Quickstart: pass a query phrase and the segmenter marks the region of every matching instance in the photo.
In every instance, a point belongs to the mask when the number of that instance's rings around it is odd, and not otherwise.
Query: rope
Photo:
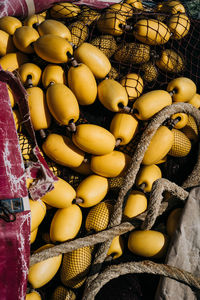
[[[134,225],[128,222],[121,223],[120,225],[111,228],[104,231],[99,232],[95,234],[90,235],[83,238],[78,238],[74,240],[65,242],[61,244],[55,246],[51,248],[45,249],[40,252],[35,253],[31,255],[30,262],[30,267],[34,264],[47,259],[51,257],[57,256],[63,253],[67,253],[83,247],[95,245],[95,244],[104,242],[108,239],[112,239],[116,236],[121,235],[136,228],[137,227],[142,223],[137,220],[134,223]]]
[[[164,121],[172,115],[179,112],[190,114],[195,119],[198,129],[200,124],[200,111],[196,108],[190,104],[186,103],[175,103],[171,105],[164,108],[154,116],[144,131],[138,144],[134,154],[132,157],[127,173],[124,180],[124,183],[121,189],[112,214],[110,222],[109,227],[115,226],[121,223],[122,216],[123,210],[123,205],[124,199],[127,193],[131,188],[135,181],[136,176],[138,172],[145,153],[150,143],[152,138],[158,129]],[[91,282],[97,277],[99,272],[100,272],[101,266],[106,257],[106,255],[112,241],[106,241],[101,245],[95,256],[93,263],[91,267],[91,275],[89,275],[86,281],[84,294],[87,293],[87,290]]]
[[[168,191],[173,195],[178,197],[179,199],[184,200],[188,197],[189,193],[182,188],[166,179],[162,178],[156,180],[153,184],[150,196],[147,214],[141,228],[145,230],[147,230],[151,229],[155,222],[157,218],[159,213],[159,209],[163,198],[162,194],[164,191]]]
[[[146,273],[151,274],[162,275],[178,281],[198,289],[200,289],[200,278],[196,278],[190,273],[168,265],[155,263],[151,261],[144,261],[140,262],[134,262],[124,263],[117,265],[113,265],[105,269],[91,284],[88,288],[87,293],[83,296],[82,300],[94,300],[96,295],[103,285],[104,286],[109,281],[122,275],[133,273]]]
[[[187,178],[182,185],[183,188],[185,189],[193,187],[200,185],[200,175],[199,177],[200,171],[200,146],[198,150],[198,155],[197,162],[194,167],[192,172],[191,173]]]

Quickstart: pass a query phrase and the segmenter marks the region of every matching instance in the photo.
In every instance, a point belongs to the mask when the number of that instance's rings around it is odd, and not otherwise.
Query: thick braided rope
[[[181,200],[185,200],[188,197],[189,193],[179,186],[174,183],[169,181],[169,180],[162,178],[160,178],[154,182],[152,188],[149,201],[147,214],[141,228],[145,230],[147,230],[151,229],[155,222],[157,218],[159,213],[159,209],[163,198],[162,194],[164,191],[168,191],[173,195],[177,197]]]
[[[121,223],[122,215],[122,210],[124,199],[127,193],[134,183],[142,161],[145,153],[150,143],[152,138],[158,129],[164,121],[172,115],[179,112],[190,114],[195,119],[198,129],[200,124],[200,111],[196,108],[190,104],[186,103],[175,103],[166,107],[156,114],[146,128],[142,135],[135,152],[132,157],[130,165],[124,180],[124,183],[121,189],[116,203],[114,209],[109,225],[110,227],[115,226]],[[112,241],[107,241],[102,244],[97,252],[91,268],[91,275],[88,276],[85,287],[85,293],[87,293],[87,289],[91,282],[97,277],[100,270],[102,264],[106,257],[106,255]]]
[[[168,265],[155,263],[147,260],[148,261],[136,262],[124,263],[117,265],[113,265],[105,269],[91,284],[88,289],[88,293],[81,300],[94,300],[96,295],[103,285],[104,286],[109,281],[122,275],[133,273],[144,273],[162,275],[171,278],[195,288],[200,289],[200,278],[196,278],[190,273]]]

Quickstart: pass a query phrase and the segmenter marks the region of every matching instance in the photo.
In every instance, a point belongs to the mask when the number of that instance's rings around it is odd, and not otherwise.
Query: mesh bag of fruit
[[[187,6],[179,0],[164,1],[157,4],[153,1],[128,0],[115,4],[99,1],[60,2],[50,1],[44,5],[43,1],[15,1],[15,8],[10,0],[2,5],[0,23],[0,66],[0,77],[2,92],[2,142],[2,175],[1,187],[5,186],[6,180],[9,192],[2,191],[1,211],[2,245],[2,262],[2,277],[7,267],[11,271],[1,280],[4,286],[2,299],[103,299],[155,299],[159,276],[154,279],[152,273],[175,279],[178,285],[174,288],[180,299],[186,298],[185,285],[189,285],[186,297],[193,299],[200,287],[199,270],[188,266],[198,265],[199,244],[195,243],[198,225],[199,147],[200,104],[199,85],[200,78],[199,33],[200,22],[194,18]],[[164,290],[172,291],[172,284],[167,280],[159,283],[157,298],[169,299]],[[12,247],[17,251],[10,252],[9,243],[6,244],[7,231],[11,232],[10,241],[15,237]],[[183,265],[184,255],[178,248],[188,251],[189,263]],[[7,279],[11,275],[16,284],[11,287]],[[192,254],[187,246],[192,243]],[[25,226],[20,218],[24,214]],[[5,224],[11,227],[5,232]],[[184,227],[189,230],[182,235]],[[180,281],[184,284],[180,291]],[[12,133],[6,130],[12,128]]]

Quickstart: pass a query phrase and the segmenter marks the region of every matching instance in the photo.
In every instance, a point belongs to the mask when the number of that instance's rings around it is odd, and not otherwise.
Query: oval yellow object
[[[192,98],[196,93],[197,89],[196,84],[190,79],[186,77],[179,77],[170,81],[167,86],[167,90],[168,92],[172,92],[172,100],[175,102],[187,102],[191,100]]]
[[[6,87],[7,85],[7,89],[10,101],[12,109],[14,107],[15,103],[14,95],[9,85],[7,83]]]
[[[172,120],[179,118],[179,120],[174,127],[176,129],[180,129],[186,126],[188,122],[188,115],[184,113],[175,113],[177,114],[173,114],[171,117]]]
[[[58,83],[65,84],[66,82],[65,72],[61,66],[52,64],[48,64],[43,71],[42,76],[42,83],[44,87],[44,88],[48,88],[49,85],[54,83]]]
[[[131,5],[128,5],[130,4],[123,2],[125,3],[116,3],[111,5],[107,8],[106,12],[110,12],[113,13],[111,12],[119,13],[120,15],[125,17],[128,18],[132,17],[133,13],[133,9],[132,9]]]
[[[17,109],[13,109],[12,111],[13,113],[13,117],[15,122],[16,130],[19,131],[20,131],[20,129],[21,117],[19,111]]]
[[[184,67],[184,61],[182,57],[172,49],[166,49],[162,51],[160,56],[155,62],[157,66],[158,67],[162,70],[166,72],[177,73],[183,71]]]
[[[20,65],[25,63],[28,62],[28,57],[24,54],[20,52],[16,52],[14,53],[9,53],[0,58],[0,64],[3,69],[8,71],[13,72],[14,70],[18,69]]]
[[[38,25],[44,21],[45,19],[45,17],[39,14],[33,14],[29,16],[24,20],[24,25],[27,26],[34,27],[32,28],[37,28],[38,31]]]
[[[58,178],[58,181],[54,182],[54,189],[49,192],[46,193],[42,198],[43,201],[48,204],[54,207],[59,208],[64,208],[69,206],[72,204],[72,200],[75,198],[76,194],[76,193],[73,187],[67,182],[61,178]]]
[[[144,191],[145,192],[150,192],[152,188],[154,181],[162,177],[162,174],[160,169],[157,165],[153,164],[154,165],[142,166],[140,169],[136,177],[136,186],[138,187],[143,184],[145,184]]]
[[[132,6],[132,7],[136,9],[143,10],[144,8],[142,3],[141,0],[125,0],[125,4],[126,3]]]
[[[28,294],[26,294],[26,296],[25,300],[42,300],[41,296],[40,295],[37,291],[32,291]]]
[[[99,100],[102,104],[104,106],[109,110],[114,112],[118,112],[125,106],[127,106],[128,102],[128,96],[125,87],[120,84],[120,83],[113,79],[106,79],[102,81],[101,81],[97,88],[98,94],[98,98]]]
[[[113,211],[113,206],[110,201],[103,201],[92,207],[87,215],[85,223],[85,227],[88,232],[91,231],[93,231],[98,232],[106,229],[109,223],[111,215]]]
[[[140,256],[152,258],[160,258],[164,256],[166,252],[167,248],[168,242],[167,236],[158,231],[150,230],[143,231],[139,230],[135,230],[129,234],[128,243],[128,249],[135,254]]]
[[[3,56],[7,54],[8,53],[14,52],[15,50],[15,48],[13,43],[12,36],[10,35],[6,32],[2,30],[0,30],[0,56]]]
[[[17,28],[13,36],[13,40],[14,44],[18,50],[19,49],[22,52],[29,54],[34,53],[34,49],[32,45],[39,37],[39,33],[34,28],[27,26],[24,26]]]
[[[154,115],[165,107],[172,104],[172,99],[169,93],[163,90],[155,90],[148,92],[139,97],[134,103],[133,106],[133,111],[136,117],[141,120],[147,120],[154,116]]]
[[[22,26],[22,22],[17,18],[12,16],[4,16],[0,18],[0,29],[6,32],[11,35],[13,35],[16,29]]]
[[[49,110],[50,111],[52,115],[60,125],[68,125],[70,121],[76,122],[78,120],[79,116],[79,106],[76,98],[72,91],[65,85],[60,83],[56,83],[48,87],[46,94],[47,103]]]
[[[42,146],[42,148],[46,155],[55,162],[61,165],[63,165],[69,167],[78,167],[83,162],[84,156],[84,152],[82,151],[73,144],[70,138],[61,135],[55,134],[49,134]]]
[[[171,38],[179,40],[180,39],[181,39],[188,34],[190,27],[190,21],[186,14],[180,13],[176,14],[175,14],[169,18],[168,25],[168,26],[170,30],[173,34],[171,37]]]
[[[123,34],[124,32],[124,30],[121,25],[126,25],[126,16],[122,15],[120,14],[122,13],[108,11],[104,13],[103,13],[99,19],[97,21],[97,27],[100,32],[104,34],[110,34],[114,36],[119,36]]]
[[[42,71],[39,66],[35,65],[37,64],[29,63],[24,63],[26,64],[21,65],[18,70],[21,80],[23,84],[27,84],[27,79],[30,78],[31,78],[31,83],[33,86],[37,86],[39,83],[41,79]]]
[[[83,207],[90,207],[95,205],[102,201],[106,195],[108,191],[108,180],[104,177],[97,175],[90,175],[81,181],[81,182],[78,186],[76,191],[76,195],[77,199],[81,199],[83,201],[78,201],[80,206]]]
[[[133,33],[134,37],[140,41],[145,44],[152,45],[159,45],[167,43],[170,37],[170,32],[169,28],[165,24],[160,21],[153,19],[139,19],[133,27]]]
[[[29,268],[28,280],[30,284],[31,284],[33,288],[39,288],[43,286],[47,283],[54,277],[58,270],[61,264],[62,258],[62,253],[58,256],[52,257],[42,261],[33,265]],[[35,251],[35,252],[39,252],[45,249],[46,249],[50,248],[54,246],[53,244],[46,244]]]
[[[58,286],[57,286],[53,292],[52,297],[51,295],[51,300],[76,300],[76,296],[74,292],[71,290],[61,285],[60,285]]]
[[[124,245],[123,241],[122,236],[117,236],[115,237],[114,237],[111,244],[109,249],[107,253],[107,256],[112,256],[113,259],[117,259],[119,257],[123,254],[124,246]]]
[[[134,116],[130,114],[122,113],[119,112],[115,114],[111,122],[110,127],[110,131],[114,136],[116,139],[117,140],[121,140],[120,143],[120,145],[125,145],[129,143],[136,134],[138,130],[138,121]]]
[[[134,73],[130,73],[128,74],[120,80],[120,84],[125,87],[126,91],[128,95],[128,99],[131,101],[132,101],[140,96],[143,90],[144,85],[143,83],[143,79],[138,74]]]
[[[68,85],[69,87],[75,95],[79,104],[82,105],[89,105],[93,103],[96,99],[97,93],[97,84],[95,78],[93,74],[87,65],[83,64],[78,64],[78,65],[74,67],[72,65],[68,71]]]
[[[188,155],[191,149],[191,143],[187,136],[181,131],[176,129],[172,129],[172,131],[174,135],[174,141],[172,146],[168,154],[169,155],[176,157],[184,157]]]
[[[117,151],[113,150],[111,153],[103,155],[93,156],[92,155],[91,160],[90,167],[93,172],[99,175],[106,177],[115,177],[124,175],[126,171],[131,160],[131,158],[129,155],[119,151]]]
[[[53,5],[50,11],[51,18],[52,17],[56,19],[65,19],[75,17],[81,12],[80,7],[72,3],[66,2],[60,2],[60,3]]]
[[[39,199],[40,200],[31,200],[30,198],[29,203],[30,203],[31,219],[31,232],[35,230],[40,224],[44,218],[46,214],[46,206],[43,201]]]
[[[30,244],[34,243],[36,239],[38,231],[38,226],[36,229],[31,232],[30,239]]]
[[[34,49],[37,55],[43,59],[51,63],[59,64],[62,63],[66,63],[68,60],[67,52],[69,52],[72,56],[73,52],[73,49],[70,43],[65,39],[59,36],[52,34],[48,34],[40,37],[37,40],[34,44]]]
[[[74,56],[77,61],[83,63],[89,67],[89,68],[97,79],[99,79],[103,78],[110,72],[111,66],[110,62],[106,55],[98,48],[94,46],[91,44],[84,42],[86,43],[81,44],[74,52]],[[89,53],[90,55],[87,54]]]
[[[88,159],[87,161],[83,161],[79,167],[71,167],[72,170],[78,173],[85,175],[89,175],[93,173],[90,168],[90,162]]]
[[[146,165],[150,165],[155,164],[165,157],[166,155],[170,150],[174,142],[174,133],[165,126],[160,126],[154,135],[144,155],[142,162],[142,164]]]
[[[76,132],[72,135],[72,139],[75,145],[84,151],[95,155],[103,155],[109,153],[113,151],[115,146],[115,139],[113,135],[109,131],[102,127],[97,125],[91,124],[81,124],[76,127]]]
[[[50,126],[51,120],[51,116],[48,109],[46,102],[45,95],[42,89],[38,87],[32,87],[27,89],[28,98],[28,102],[30,113],[32,124],[35,131],[42,129],[46,129]]]
[[[177,208],[172,211],[171,212],[168,217],[166,226],[167,234],[171,237],[172,237],[177,228],[178,224],[179,224],[180,220],[183,210],[182,208]]]
[[[48,19],[47,19],[38,26],[38,28],[37,28],[40,35],[41,36],[48,34],[54,34],[59,36],[67,40],[67,41],[71,41],[71,34],[69,29],[63,23],[56,20]]]
[[[143,193],[139,191],[136,191],[132,190],[127,199],[123,213],[124,217],[128,219],[129,219],[133,218],[142,213],[147,209],[147,199],[144,193]]]
[[[197,93],[187,102],[197,108],[200,108],[200,94]]]
[[[75,204],[73,204],[65,208],[61,208],[57,210],[53,217],[50,227],[50,239],[54,242],[62,242],[75,238],[79,231],[81,226],[82,220],[82,212],[79,206]]]

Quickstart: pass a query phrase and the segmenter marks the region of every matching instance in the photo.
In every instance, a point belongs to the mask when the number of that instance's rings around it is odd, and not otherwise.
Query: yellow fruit
[[[60,125],[67,125],[71,122],[75,122],[78,120],[79,116],[79,106],[76,98],[72,91],[65,85],[60,83],[56,83],[48,87],[46,94],[47,103],[49,110],[50,111],[52,115]]]
[[[33,288],[37,288],[41,287],[47,283],[54,277],[58,270],[61,264],[62,258],[62,253],[58,256],[52,257],[42,261],[33,265],[29,268],[28,280],[30,284],[31,284]],[[50,244],[46,244],[35,251],[35,252],[39,252],[45,249],[53,247],[55,245]]]
[[[97,89],[99,101],[109,110],[114,112],[118,112],[119,111],[125,106],[127,106],[128,102],[128,96],[125,87],[123,86],[118,82],[113,79],[104,79],[104,80],[100,82]]]
[[[43,201],[39,199],[40,200],[31,200],[30,198],[29,203],[30,203],[31,219],[31,232],[35,230],[40,224],[44,218],[46,214],[46,207]]]
[[[16,29],[22,26],[22,24],[20,20],[15,17],[11,16],[4,16],[0,18],[0,29],[6,32],[11,35],[13,35]]]
[[[83,201],[79,201],[79,205],[82,207],[90,207],[95,205],[102,201],[106,195],[108,191],[108,180],[105,178],[101,176],[97,175],[89,175],[89,176],[82,180],[78,187],[77,188],[76,193],[76,197],[81,199]]]
[[[24,25],[27,26],[33,27],[38,29],[38,25],[42,23],[44,20],[45,22],[45,17],[39,14],[35,14],[28,16],[24,21]]]
[[[63,242],[69,240],[70,240],[76,237],[80,229],[82,221],[82,214],[81,210],[78,205],[74,204],[71,205],[65,208],[59,208],[54,215],[50,226],[50,239],[54,242]]]
[[[129,195],[124,208],[123,215],[124,217],[129,219],[133,218],[142,213],[147,209],[147,199],[144,193],[139,191],[134,191],[133,189]]]
[[[62,63],[66,63],[68,61],[68,57],[67,53],[69,52],[72,56],[73,50],[71,44],[65,39],[59,36],[52,34],[46,34],[48,35],[44,35],[37,39],[37,40],[34,44],[34,49],[37,55],[44,60],[49,61],[47,62],[58,64]]]
[[[187,125],[184,128],[183,127],[181,131],[187,136],[187,138],[193,142],[197,142],[198,140],[198,129],[196,123],[194,119],[191,115],[188,115],[188,121]]]
[[[200,107],[200,94],[197,94],[197,93],[187,102],[190,104],[199,109]]]
[[[28,98],[28,102],[30,113],[32,124],[35,131],[42,129],[47,129],[50,125],[51,121],[51,117],[46,103],[45,95],[42,89],[38,87],[32,87],[27,89]]]
[[[65,73],[62,67],[58,65],[50,64],[48,64],[43,71],[42,76],[42,83],[44,88],[47,88],[50,84],[57,83],[65,84],[66,82]]]
[[[166,252],[168,241],[167,236],[166,236],[160,232],[152,230],[140,231],[142,230],[135,230],[129,234],[128,243],[128,247],[130,251],[137,255],[145,257],[154,258],[160,258],[164,256]]]
[[[82,151],[78,148],[72,143],[70,138],[61,135],[55,134],[51,133],[53,134],[49,134],[42,146],[42,148],[46,155],[55,162],[61,165],[63,165],[69,167],[78,167],[83,162],[84,156],[84,152]]]
[[[89,175],[93,173],[90,168],[90,164],[89,160],[86,162],[83,161],[79,167],[71,167],[72,170],[78,173],[85,175]]]
[[[170,30],[173,34],[171,37],[171,38],[176,39],[181,39],[188,34],[190,27],[190,21],[186,14],[177,13],[170,17],[169,21],[168,22],[168,26]]]
[[[39,33],[34,28],[27,26],[23,26],[16,29],[14,34],[13,36],[13,40],[14,44],[18,50],[19,49],[22,52],[29,54],[34,53],[34,49],[32,45],[39,37]]]
[[[64,254],[63,260],[60,273],[61,281],[65,286],[73,288],[77,288],[81,286],[84,282],[86,278],[86,276],[89,271],[90,266],[92,261],[92,255],[91,253],[92,251],[90,247],[84,247],[75,250],[71,252]]]
[[[21,117],[19,111],[17,109],[13,109],[13,117],[15,122],[16,130],[19,131],[20,131],[21,127],[20,129]]]
[[[148,45],[137,43],[129,42],[131,43],[125,43],[120,44],[114,55],[114,59],[119,62],[125,63],[129,63],[138,64],[148,62],[150,58],[150,48]]]
[[[24,54],[20,52],[16,52],[14,53],[9,53],[0,58],[0,64],[3,69],[8,71],[12,72],[17,69],[19,68],[19,66],[27,62],[28,62],[28,57]]]
[[[144,81],[149,82],[151,82],[157,79],[158,73],[157,69],[155,65],[155,64],[150,61],[148,62],[147,62],[141,65],[141,70],[143,73],[142,77]]]
[[[187,102],[191,100],[192,98],[196,93],[197,88],[195,84],[191,79],[184,77],[179,77],[172,80],[168,83],[167,90],[168,92],[172,92],[172,100],[175,102]]]
[[[93,39],[92,40],[90,43],[98,48],[109,58],[114,54],[117,49],[117,45],[115,39],[112,35],[101,35]]]
[[[130,6],[127,2],[125,3],[116,3],[111,5],[107,8],[106,12],[117,13],[127,18],[128,18],[132,17],[133,13],[133,10],[131,4]]]
[[[106,56],[101,50],[94,46],[88,43],[84,43],[76,49],[74,53],[74,56],[77,61],[86,64],[90,69],[96,78],[99,79],[104,78],[109,72],[111,68],[111,64]],[[87,54],[89,53],[90,55]]]
[[[68,85],[69,87],[75,95],[79,104],[82,105],[89,105],[93,103],[96,99],[97,93],[97,84],[95,78],[93,74],[87,65],[80,63],[82,64],[79,64],[74,67],[72,65],[68,71]]]
[[[138,122],[134,116],[129,114],[123,113],[116,113],[113,118],[110,125],[110,131],[114,136],[116,139],[117,140],[121,140],[120,145],[125,145],[129,143],[135,135],[137,133],[138,127]]]
[[[172,120],[179,118],[180,119],[176,125],[173,127],[176,129],[180,129],[184,127],[188,122],[188,115],[184,113],[175,113],[177,114],[173,114],[171,117]]]
[[[136,39],[143,43],[150,45],[159,45],[167,43],[170,37],[170,31],[168,27],[163,23],[157,20],[153,19],[139,19],[141,20],[137,21],[133,28],[133,34]]]
[[[30,239],[30,244],[34,243],[37,235],[38,230],[38,226],[36,229],[31,232]]]
[[[15,49],[12,39],[11,35],[10,35],[6,32],[2,30],[0,30],[0,56],[3,56],[7,54],[8,53],[14,52],[15,50]]]
[[[37,291],[32,291],[28,294],[26,294],[26,296],[25,300],[42,300],[41,296],[40,295]]]
[[[137,74],[135,73],[129,73],[120,80],[120,84],[125,87],[126,91],[127,92],[129,101],[131,101],[137,98],[141,95],[144,86],[142,78]]]
[[[76,296],[73,291],[66,288],[60,285],[60,286],[57,287],[54,291],[52,295],[51,300],[75,300],[76,298]]]
[[[86,218],[85,227],[87,231],[95,230],[94,231],[98,232],[106,229],[109,223],[113,210],[113,205],[108,201],[104,201],[92,207],[89,212]]]
[[[33,155],[32,151],[34,146],[33,147],[33,142],[29,139],[23,134],[22,133],[18,133],[18,135],[19,143],[21,151],[23,158],[25,161],[29,161],[33,160]]]
[[[62,178],[58,178],[58,182],[57,180],[54,184],[54,189],[46,193],[41,199],[46,203],[54,207],[59,208],[64,208],[69,206],[72,204],[72,200],[75,198],[76,194],[76,193],[72,186],[64,180]]]
[[[191,149],[191,143],[189,139],[187,137],[183,132],[176,129],[172,129],[172,131],[174,134],[174,142],[168,154],[169,155],[176,157],[183,157],[188,155]]]
[[[79,46],[85,42],[88,37],[89,33],[89,31],[88,27],[84,23],[80,21],[76,21],[76,22],[70,24],[68,27],[71,33],[71,40],[72,44],[78,47]]]
[[[184,63],[183,59],[178,53],[171,49],[164,49],[166,50],[162,50],[160,57],[156,62],[157,67],[166,72],[177,73],[183,71],[184,67]]]
[[[137,173],[136,182],[136,186],[138,187],[143,184],[145,184],[144,191],[145,192],[150,192],[152,188],[154,181],[162,177],[162,174],[160,169],[157,165],[153,164],[154,165],[142,166],[140,169],[138,175]]]
[[[142,164],[146,165],[150,165],[155,164],[165,157],[166,155],[170,150],[174,142],[174,133],[165,126],[160,126],[154,135],[144,155],[144,157],[142,161]]]
[[[182,208],[177,208],[175,209],[170,213],[168,217],[166,226],[167,234],[171,237],[172,237],[176,230],[180,220],[183,210]]]
[[[21,65],[18,70],[20,77],[21,80],[24,85],[27,85],[28,83],[28,79],[32,80],[31,81],[31,85],[33,86],[37,86],[39,83],[41,79],[42,71],[39,66],[35,65],[37,64],[30,63],[26,63],[22,65]]]
[[[61,37],[67,40],[67,41],[71,41],[71,34],[69,29],[62,23],[58,21],[50,19],[47,19],[38,26],[38,28],[37,28],[40,35],[41,36],[48,34],[53,34]]]
[[[125,16],[120,14],[121,13],[112,12],[108,11],[108,12],[103,13],[97,22],[97,27],[100,32],[104,34],[109,34],[115,36],[119,36],[123,34],[124,32],[123,26],[126,25],[126,18]]]
[[[76,5],[72,3],[66,2],[63,2],[53,5],[50,11],[51,17],[55,18],[56,19],[63,19],[76,17],[80,12],[81,11],[79,7]]]
[[[115,146],[115,139],[114,137],[109,131],[102,127],[97,125],[91,124],[81,124],[76,127],[76,132],[72,135],[72,139],[75,145],[84,151],[95,155],[103,155],[109,153],[113,151]]]
[[[133,106],[135,116],[140,120],[147,120],[154,116],[154,115],[165,107],[172,104],[172,99],[170,95],[166,91],[162,90],[155,90],[148,92],[139,97],[134,103]]]
[[[114,237],[111,244],[109,249],[107,253],[107,256],[112,256],[113,259],[117,259],[119,257],[123,254],[124,246],[122,236],[117,236],[115,237]]]
[[[113,177],[122,176],[126,171],[129,165],[131,158],[130,156],[122,152],[113,150],[111,153],[103,155],[93,156],[91,157],[91,161],[90,166],[92,171],[97,174],[106,177]]]

